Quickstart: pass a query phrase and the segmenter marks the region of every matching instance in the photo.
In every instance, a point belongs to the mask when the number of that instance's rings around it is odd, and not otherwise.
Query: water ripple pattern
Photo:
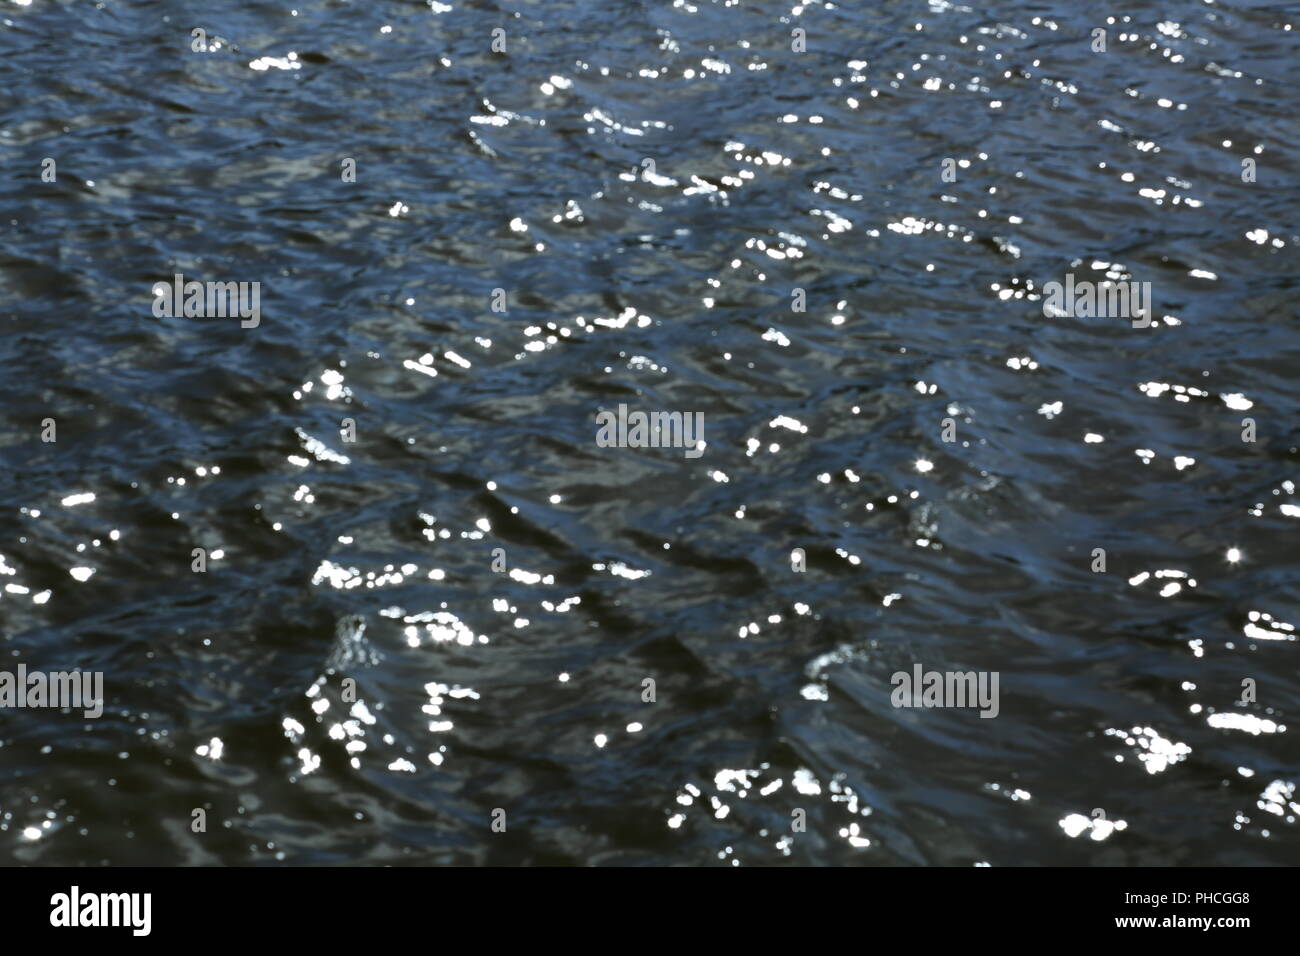
[[[1127,4],[679,0],[215,3],[0,1],[0,666],[103,672],[105,712],[0,708],[0,862],[30,864],[432,864],[941,865],[1286,863],[1300,851],[1297,422],[1297,6],[1236,0]],[[1000,674],[1000,712],[893,706],[893,675],[915,667]],[[153,288],[178,274],[200,282],[260,283],[260,320],[156,314]],[[701,414],[701,450],[599,444],[598,414],[619,409]],[[1046,290],[1066,281],[1150,283],[1150,323],[1054,313]]]

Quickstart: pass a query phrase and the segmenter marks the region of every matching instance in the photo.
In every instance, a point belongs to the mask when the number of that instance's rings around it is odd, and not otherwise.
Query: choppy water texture
[[[1161,864],[1294,862],[1298,844],[1297,373],[1297,5],[1177,0],[1165,4],[655,2],[81,2],[0,4],[0,404],[0,609],[4,666],[104,672],[105,716],[11,709],[0,717],[0,859],[23,863]],[[1151,282],[1157,323],[1043,316],[1042,288],[1066,275]],[[999,672],[1001,714],[891,706],[891,675],[914,666]],[[191,279],[262,282],[261,322],[152,316],[150,287],[178,272]],[[703,412],[706,453],[596,446],[596,414],[617,407]],[[192,548],[211,553],[207,573],[192,572]]]

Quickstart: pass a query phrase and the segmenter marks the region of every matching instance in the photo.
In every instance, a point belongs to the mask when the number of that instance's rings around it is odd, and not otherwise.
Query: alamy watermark
[[[1131,319],[1133,328],[1147,328],[1152,325],[1151,282],[1111,281],[1096,282],[1089,280],[1076,281],[1073,273],[1068,273],[1064,284],[1053,281],[1043,285],[1043,314],[1048,317],[1104,318],[1111,317]]]
[[[999,672],[950,672],[924,671],[921,663],[915,663],[911,673],[904,671],[895,672],[890,679],[894,689],[891,694],[891,702],[894,707],[953,707],[957,708],[980,707],[980,718],[996,718],[1000,710],[999,687]]]
[[[66,671],[46,672],[28,670],[25,664],[19,663],[16,673],[0,670],[0,708],[33,708],[82,709],[85,718],[99,718],[103,712],[103,672]]]
[[[239,317],[241,328],[256,328],[260,323],[260,282],[200,282],[196,280],[185,281],[182,274],[175,273],[171,285],[161,281],[153,286],[154,301],[152,309],[154,317]]]
[[[692,459],[699,458],[704,452],[703,412],[628,412],[625,404],[617,405],[617,413],[607,410],[597,413],[596,418],[601,427],[595,436],[598,447],[671,448],[683,448],[685,457]]]
[[[56,893],[51,898],[50,926],[64,928],[93,927],[125,927],[131,929],[133,935],[138,937],[151,935],[152,893],[105,893],[81,892],[79,886],[73,885],[68,893]]]

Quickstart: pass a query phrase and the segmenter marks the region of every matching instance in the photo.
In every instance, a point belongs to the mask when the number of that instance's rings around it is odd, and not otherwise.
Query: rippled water
[[[107,703],[98,721],[54,709],[0,711],[0,860],[25,863],[1161,864],[1294,862],[1297,849],[1297,430],[1296,5],[1178,0],[1162,4],[657,2],[180,4],[0,2],[0,402],[0,609],[5,667],[103,671]],[[1140,331],[1127,320],[1044,316],[1043,286],[1066,276],[1151,282],[1156,324]],[[915,666],[999,673],[1001,713],[892,707],[890,675]],[[179,271],[189,279],[261,282],[261,322],[153,316],[150,289]],[[617,408],[703,412],[705,452],[598,446],[596,412]]]

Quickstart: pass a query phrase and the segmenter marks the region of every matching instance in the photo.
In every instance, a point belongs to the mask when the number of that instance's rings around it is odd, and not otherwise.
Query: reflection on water
[[[103,671],[107,703],[98,721],[54,710],[9,710],[0,724],[0,860],[29,863],[1157,864],[1290,862],[1297,851],[1295,448],[1295,28],[1283,8],[1185,1],[1095,15],[1077,5],[793,4],[577,2],[501,8],[464,3],[204,7],[194,25],[147,3],[77,8],[37,0],[0,7],[2,207],[0,376],[0,605],[5,665]],[[999,714],[891,706],[891,675],[914,668],[1001,674]],[[260,282],[260,322],[152,314],[149,290],[178,272],[201,282]],[[705,451],[596,442],[598,412],[701,412]],[[1151,323],[1053,312],[1043,290],[1066,281],[1150,283]]]

